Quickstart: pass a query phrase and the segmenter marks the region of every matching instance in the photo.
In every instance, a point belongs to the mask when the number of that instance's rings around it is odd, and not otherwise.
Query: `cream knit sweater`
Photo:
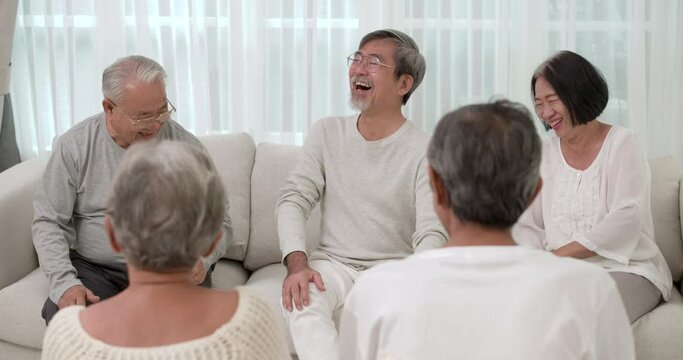
[[[109,345],[90,336],[82,327],[79,320],[79,313],[86,308],[82,306],[71,306],[59,311],[52,320],[44,338],[42,360],[115,359],[137,360],[158,359],[193,359],[202,360],[225,359],[289,359],[283,335],[276,322],[272,311],[268,305],[245,288],[238,288],[239,302],[235,313],[230,321],[220,327],[212,334],[208,336],[171,345],[148,347],[122,347]]]

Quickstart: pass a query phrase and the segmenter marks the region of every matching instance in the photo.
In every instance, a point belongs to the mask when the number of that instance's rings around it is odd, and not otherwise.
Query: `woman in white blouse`
[[[130,146],[119,166],[108,201],[105,225],[113,249],[126,257],[130,285],[117,295],[87,307],[77,305],[61,309],[50,322],[43,344],[42,358],[51,360],[112,359],[140,360],[147,359],[289,359],[284,338],[268,305],[245,287],[225,292],[195,286],[192,279],[193,266],[204,266],[199,257],[209,255],[220,238],[225,208],[225,192],[219,175],[206,153],[185,143],[164,141],[157,143],[147,142]]]
[[[608,270],[616,282],[631,322],[653,309],[663,299],[668,300],[672,284],[671,273],[655,242],[650,203],[650,173],[647,161],[633,131],[619,126],[606,124],[597,119],[608,103],[608,90],[606,82],[598,70],[584,58],[570,51],[560,51],[538,67],[530,82],[535,104],[535,110],[547,130],[553,130],[544,143],[541,173],[544,184],[541,194],[524,214],[514,229],[515,239],[520,243],[541,246],[557,255],[584,259]]]

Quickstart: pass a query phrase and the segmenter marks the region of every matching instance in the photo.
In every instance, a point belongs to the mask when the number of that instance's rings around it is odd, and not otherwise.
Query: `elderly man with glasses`
[[[343,306],[345,297],[360,274],[365,270],[380,263],[405,257],[419,250],[440,247],[447,239],[431,205],[432,194],[428,182],[426,152],[429,136],[402,115],[402,108],[425,76],[425,61],[413,39],[399,31],[387,29],[370,33],[361,40],[358,51],[348,57],[351,104],[361,113],[347,117],[334,117],[323,119],[314,124],[304,145],[304,153],[283,189],[276,209],[279,240],[287,273],[282,288],[282,306],[295,349],[300,359],[338,359],[338,336],[332,315]],[[306,249],[305,221],[318,201],[322,211],[321,237],[317,249]]]
[[[75,304],[84,305],[112,297],[127,287],[128,278],[123,257],[112,251],[103,225],[106,211],[106,201],[113,176],[127,148],[135,142],[152,139],[181,140],[205,151],[199,140],[171,118],[176,109],[167,98],[165,87],[165,70],[155,61],[142,56],[129,56],[118,60],[104,70],[102,81],[103,112],[82,121],[62,135],[54,147],[43,178],[36,191],[34,200],[35,216],[32,226],[33,238],[41,267],[50,283],[49,296],[41,312],[47,323],[59,309]],[[231,221],[226,212],[223,226],[224,236],[213,253],[195,264],[192,283],[210,286],[212,266],[226,251],[228,241],[232,236]],[[141,221],[158,221],[158,219],[144,219],[145,214],[139,214]]]

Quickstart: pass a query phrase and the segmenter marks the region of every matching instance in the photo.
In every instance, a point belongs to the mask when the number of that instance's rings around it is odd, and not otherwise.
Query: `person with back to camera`
[[[361,275],[348,297],[342,313],[340,332],[341,359],[423,359],[616,360],[635,360],[635,351],[632,332],[616,286],[611,277],[600,267],[574,259],[557,257],[543,250],[517,245],[510,229],[541,189],[539,166],[541,159],[541,142],[528,110],[519,103],[499,102],[466,106],[444,116],[435,129],[428,151],[430,183],[433,189],[433,206],[448,234],[448,240],[443,248],[428,250],[399,261],[379,265]]]
[[[672,284],[671,273],[655,241],[650,201],[650,172],[647,160],[632,130],[602,122],[597,119],[608,103],[608,87],[600,72],[582,56],[569,51],[560,51],[538,67],[530,81],[536,113],[547,130],[554,130],[544,142],[541,175],[545,183],[542,193],[520,219],[514,230],[517,237],[534,246],[542,247],[558,255],[583,259],[607,269],[616,282],[631,323],[657,306],[661,299],[668,300]]]
[[[193,267],[200,257],[210,253],[221,239],[226,197],[219,175],[207,154],[185,143],[175,141],[149,142],[132,145],[122,161],[113,181],[107,205],[106,230],[113,251],[125,255],[130,285],[119,294],[90,306],[75,305],[60,310],[49,324],[44,340],[42,358],[48,360],[103,359],[255,359],[289,359],[283,336],[280,332],[270,307],[245,287],[225,292],[196,286],[192,280]]]

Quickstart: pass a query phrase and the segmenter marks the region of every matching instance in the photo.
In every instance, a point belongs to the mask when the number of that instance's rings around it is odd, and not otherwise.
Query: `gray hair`
[[[372,32],[364,36],[361,40],[359,45],[359,49],[369,42],[375,40],[381,40],[388,39],[393,41],[396,45],[396,49],[394,53],[394,60],[396,64],[395,75],[397,79],[404,74],[410,75],[414,80],[411,89],[403,96],[402,103],[405,105],[412,94],[422,82],[426,71],[426,63],[424,57],[420,54],[419,49],[415,41],[408,35],[400,31],[392,29],[384,29]]]
[[[447,114],[438,123],[428,149],[428,158],[431,166],[444,183],[448,196],[450,209],[460,221],[477,223],[488,227],[504,229],[511,227],[518,219],[529,204],[537,186],[541,156],[541,142],[529,111],[521,104],[504,100],[500,100],[492,103],[469,105]]]
[[[102,76],[102,90],[104,97],[109,99],[117,103],[123,100],[126,87],[135,81],[139,81],[145,84],[149,84],[154,82],[159,81],[165,84],[166,72],[160,64],[153,60],[143,56],[137,55],[124,57],[117,60],[105,69]]]
[[[107,214],[111,220],[116,238],[129,262],[142,270],[164,272],[191,268],[202,255],[207,252],[220,230],[225,211],[226,195],[220,178],[211,160],[206,153],[186,143],[168,140],[159,142],[150,141],[133,144],[126,152],[114,178],[107,205]]]

